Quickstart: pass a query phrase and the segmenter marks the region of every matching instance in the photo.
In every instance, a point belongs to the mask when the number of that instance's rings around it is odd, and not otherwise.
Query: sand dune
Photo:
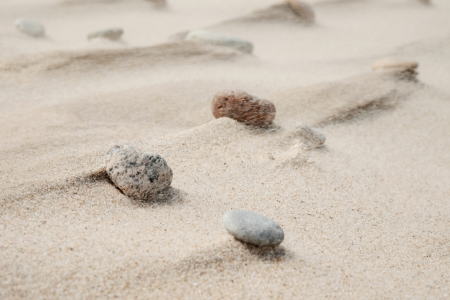
[[[22,153],[28,155],[34,153],[26,150],[30,146],[51,150],[55,144],[65,145],[66,150],[52,159],[58,162],[72,146],[78,148],[81,141],[97,143],[96,149],[106,148],[108,144],[125,139],[130,139],[130,132],[137,140],[188,127],[197,126],[214,118],[210,110],[210,102],[215,92],[221,85],[192,89],[189,84],[179,84],[173,91],[168,92],[174,85],[155,86],[150,89],[144,88],[95,97],[91,97],[38,110],[34,109],[28,113],[23,108],[12,123],[4,124],[4,128],[14,128],[26,119],[29,127],[37,127],[30,132],[25,132],[18,135],[16,130],[11,131],[10,136],[6,131],[4,137],[14,142],[4,148],[5,157]],[[292,146],[291,142],[282,139],[283,131],[292,130],[295,125],[302,123],[320,127],[372,116],[379,111],[393,108],[400,102],[421,89],[421,84],[413,81],[399,80],[395,75],[388,73],[371,73],[354,76],[340,81],[293,89],[274,95],[273,101],[278,109],[274,128],[262,131],[267,135],[248,135],[255,131],[239,124],[234,127],[214,127],[224,125],[220,119],[192,130],[202,132],[193,135],[211,140],[217,139],[212,145],[220,145],[222,136],[228,140],[230,136],[235,136],[236,150],[243,141],[256,138],[253,143],[258,144],[255,151],[264,151],[253,156],[267,164],[279,150],[270,148],[276,144]],[[91,152],[89,161],[80,165],[89,166],[97,152]],[[288,155],[285,148],[282,155],[297,157],[297,150]],[[200,145],[201,143],[186,140],[185,143]],[[95,128],[95,132],[103,132],[99,138],[96,133],[89,131]],[[29,176],[18,174],[22,181]],[[168,137],[179,143],[181,136],[176,138]],[[42,169],[42,165],[38,164],[32,169]],[[240,128],[240,133],[227,130]],[[202,151],[198,151],[199,159],[204,155]],[[52,134],[47,135],[48,129],[52,129]],[[11,183],[19,179],[11,177]],[[211,145],[202,145],[204,150]],[[31,173],[31,178],[36,178],[36,174]],[[215,133],[210,137],[210,129]],[[49,159],[45,158],[43,163]]]
[[[450,4],[444,0],[434,0],[430,6],[416,1],[311,1],[318,26],[304,26],[278,1],[260,0],[217,2],[171,0],[167,10],[156,10],[146,1],[99,1],[22,0],[0,4],[0,109],[0,299],[101,299],[105,298],[158,299],[379,299],[383,298],[446,299],[450,294],[449,257],[450,173],[450,98],[448,58]],[[112,144],[125,144],[162,155],[174,173],[172,186],[150,202],[129,199],[111,183],[105,171],[104,154]],[[258,129],[227,118],[215,119],[211,111],[211,99],[220,89],[240,89],[274,103],[277,112],[273,126]],[[285,232],[285,241],[275,248],[256,248],[235,240],[223,229],[222,215],[232,209],[246,209],[266,215],[280,224]],[[183,41],[183,32],[175,42],[161,43],[172,33],[188,31],[196,27],[246,39],[254,45],[253,56],[228,48]],[[407,79],[394,72],[370,72],[371,63],[385,57],[419,62],[418,77]],[[32,39],[14,31],[14,19],[24,16],[36,18],[45,25],[48,39]],[[87,33],[113,25],[124,28],[123,43],[87,43]],[[327,136],[323,147],[305,147],[296,128],[299,122],[315,128]]]
[[[370,164],[362,171],[359,165],[367,156],[364,146],[361,150],[355,145],[375,145],[382,135],[383,147],[373,149],[379,154],[404,149],[426,137],[427,149],[432,145],[442,160],[444,149],[433,141],[439,132],[427,137],[434,121],[422,121],[407,130],[416,136],[410,141],[410,135],[397,135],[427,108],[433,119],[444,120],[449,105],[440,104],[441,113],[429,107],[430,103],[417,93],[403,108],[373,119],[364,119],[360,125],[333,127],[325,131],[330,140],[326,150],[305,153],[310,161],[302,165],[276,164],[287,160],[279,155],[290,148],[286,145],[278,145],[275,141],[283,141],[281,131],[257,131],[229,119],[219,119],[179,134],[171,135],[136,145],[159,153],[167,159],[175,174],[173,189],[167,197],[151,203],[135,203],[124,196],[103,177],[89,177],[74,184],[52,188],[47,184],[48,191],[20,197],[14,201],[5,198],[9,218],[15,217],[13,232],[23,223],[35,227],[29,232],[34,238],[21,238],[17,243],[29,249],[44,249],[48,254],[29,264],[27,274],[33,278],[45,277],[48,284],[30,293],[20,282],[31,279],[17,279],[16,292],[20,295],[50,293],[58,282],[63,284],[57,289],[69,291],[69,295],[98,296],[105,292],[160,297],[182,296],[186,292],[199,297],[245,297],[249,283],[257,285],[263,283],[267,290],[264,297],[271,297],[279,285],[283,286],[282,294],[286,297],[293,294],[312,297],[315,290],[308,287],[320,281],[322,294],[336,295],[341,272],[348,274],[346,289],[357,295],[367,295],[367,290],[374,297],[393,292],[426,295],[425,288],[409,292],[402,286],[411,282],[417,286],[420,281],[411,271],[421,270],[427,278],[444,271],[447,258],[439,245],[446,244],[444,211],[450,207],[442,205],[444,190],[433,190],[434,204],[420,201],[425,185],[408,174],[406,183],[398,176],[399,166],[410,163],[410,155],[403,158],[378,156],[382,159],[375,164],[385,166],[379,170]],[[280,221],[289,237],[281,247],[273,250],[251,249],[227,237],[220,224],[221,212],[238,206],[260,211]],[[395,266],[396,285],[383,286],[386,263]],[[93,280],[78,277],[81,270],[105,281],[94,281],[102,287],[90,289]],[[5,259],[5,274],[21,273]],[[50,264],[49,259],[65,261],[65,268]],[[432,217],[419,213],[425,206]],[[409,182],[415,182],[414,189],[404,189]],[[38,262],[49,265],[45,274]],[[419,164],[428,158],[423,156],[414,164]],[[108,241],[99,238],[109,232]],[[402,187],[398,195],[394,185]],[[350,263],[358,259],[358,268]],[[267,157],[272,150],[275,160]],[[38,238],[47,242],[34,244]],[[224,188],[216,189],[218,181]],[[64,246],[59,245],[61,239],[66,241]],[[392,199],[387,203],[382,202],[385,198]],[[377,185],[388,185],[381,190]],[[58,231],[49,235],[49,229]],[[360,134],[369,130],[371,135]],[[22,212],[23,205],[30,209]],[[89,250],[90,256],[81,255]],[[260,295],[257,289],[251,292]],[[435,209],[446,209],[439,213]],[[393,248],[397,251],[383,251]]]

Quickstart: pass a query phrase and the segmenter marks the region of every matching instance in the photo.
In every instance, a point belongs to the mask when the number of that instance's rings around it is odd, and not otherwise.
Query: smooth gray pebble
[[[284,239],[284,232],[279,224],[269,218],[254,212],[243,210],[231,210],[224,214],[223,219],[224,226],[228,232],[238,240],[257,246],[275,246],[280,244]]]

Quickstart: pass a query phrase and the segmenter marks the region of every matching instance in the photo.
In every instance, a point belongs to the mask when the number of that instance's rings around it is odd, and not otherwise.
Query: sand
[[[259,0],[240,1],[172,0],[166,9],[156,9],[148,1],[24,0],[0,2],[0,299],[326,299],[450,299],[450,117],[450,18],[450,3],[445,0],[433,0],[429,6],[414,0],[382,0],[360,1],[310,0],[317,22],[310,26],[295,21],[280,8],[280,1]],[[172,187],[152,201],[144,202],[129,199],[113,186],[105,174],[103,156],[112,144],[126,144],[162,155],[174,172]],[[277,109],[274,126],[257,130],[227,118],[214,119],[210,108],[213,95],[221,89],[241,89],[274,103]],[[266,215],[281,224],[286,238],[277,248],[258,248],[241,243],[226,233],[221,216],[230,209],[246,209]],[[183,35],[191,29],[203,29],[247,39],[255,45],[253,56],[231,48],[182,41]],[[372,72],[371,63],[386,57],[419,62],[417,81],[401,79],[392,73]],[[299,123],[314,127],[326,136],[325,146],[315,150],[302,149],[293,133]],[[45,24],[47,37],[38,39],[28,37],[15,30],[14,21],[20,17],[33,18]],[[89,32],[117,26],[125,29],[121,42],[86,40]]]

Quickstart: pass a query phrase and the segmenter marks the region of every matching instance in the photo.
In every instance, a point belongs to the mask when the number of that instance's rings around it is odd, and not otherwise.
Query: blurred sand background
[[[316,25],[306,26],[285,20],[238,21],[243,17],[281,2],[265,0],[193,1],[171,0],[165,9],[155,9],[150,2],[139,0],[94,1],[84,0],[1,0],[0,11],[0,299],[323,299],[450,299],[450,1],[433,0],[430,6],[413,0],[310,0],[316,16]],[[162,155],[174,172],[172,187],[156,201],[143,203],[127,198],[104,177],[102,155],[114,143],[130,145]],[[239,88],[275,103],[277,130],[255,130],[229,119],[214,119],[210,109],[212,96],[222,88]],[[259,212],[279,222],[285,232],[285,241],[276,249],[261,249],[236,242],[223,228],[222,216],[227,210],[240,208]],[[200,28],[247,39],[254,44],[253,56],[228,48],[173,40],[174,34]],[[371,71],[371,63],[385,57],[419,61],[418,82],[407,81]],[[326,147],[315,151],[298,151],[290,134],[299,121],[316,127],[327,136]],[[31,38],[14,29],[14,21],[24,16],[44,23],[47,37]],[[86,39],[88,32],[110,27],[122,27],[125,33],[119,42]]]

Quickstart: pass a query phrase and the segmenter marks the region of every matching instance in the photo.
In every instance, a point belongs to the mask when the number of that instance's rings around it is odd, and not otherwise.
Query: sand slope
[[[273,1],[235,1],[216,3],[200,0],[190,3],[173,0],[167,10],[157,11],[144,1],[37,1],[0,4],[0,43],[6,45],[0,53],[0,256],[0,299],[96,299],[100,298],[161,299],[355,299],[368,298],[447,299],[450,294],[450,218],[450,151],[450,100],[448,54],[450,4],[443,0],[426,7],[415,1],[311,1],[317,17],[317,26],[307,26],[278,19],[243,23],[235,20],[280,3]],[[162,155],[174,172],[173,186],[150,203],[130,200],[111,184],[104,171],[103,153],[114,143],[127,144]],[[214,119],[210,109],[212,96],[221,88],[240,88],[273,102],[278,110],[273,127],[257,129],[226,118]],[[227,210],[240,208],[256,211],[278,221],[287,236],[281,246],[271,249],[248,246],[231,238],[222,226],[222,216]],[[195,28],[203,28],[248,39],[256,45],[253,57],[231,49],[184,42],[166,42],[170,35]],[[400,79],[391,73],[369,73],[371,62],[383,57],[419,60],[419,75],[416,81]],[[7,16],[29,14],[35,14],[49,27],[49,40],[35,40],[16,35]],[[109,26],[111,19],[122,20],[125,28],[124,44],[85,44],[86,31]],[[324,148],[309,151],[299,147],[293,128],[301,122],[318,128],[327,138]],[[58,17],[67,9],[66,23]]]

